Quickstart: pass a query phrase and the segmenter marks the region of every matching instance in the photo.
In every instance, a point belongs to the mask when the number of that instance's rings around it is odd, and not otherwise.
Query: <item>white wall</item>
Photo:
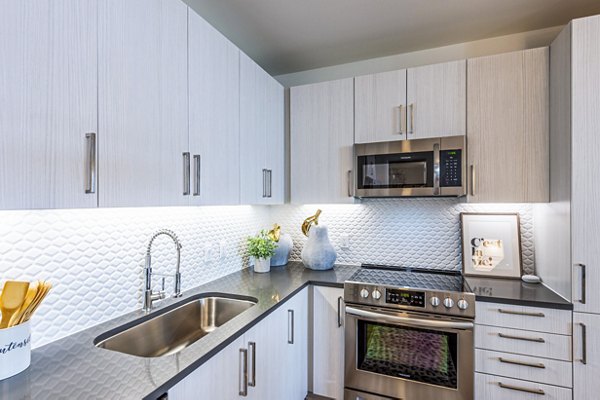
[[[402,68],[431,64],[494,54],[545,46],[549,46],[564,26],[559,26],[539,30],[468,42],[430,49],[371,59],[333,66],[281,75],[274,77],[287,87],[345,78],[367,74],[394,70]]]

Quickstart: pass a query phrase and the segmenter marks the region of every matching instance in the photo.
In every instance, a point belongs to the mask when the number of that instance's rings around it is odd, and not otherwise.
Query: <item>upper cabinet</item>
[[[240,204],[240,51],[214,28],[190,9],[188,30],[189,80],[189,145],[191,161],[191,204],[197,205],[230,204]]]
[[[284,200],[284,187],[285,183],[284,158],[285,153],[284,144],[284,88],[245,54],[241,53],[240,64],[240,193],[242,204],[282,204]]]
[[[97,207],[97,197],[95,183],[95,146],[94,135],[97,131],[97,5],[96,1],[60,0],[42,0],[33,2],[18,0],[2,1],[0,16],[0,113],[0,209],[72,208]]]
[[[325,203],[345,203],[352,202],[352,161],[354,134],[353,129],[354,116],[353,97],[353,78],[301,86],[291,88],[290,93],[291,187],[291,202],[298,204]]]
[[[469,202],[547,202],[549,198],[549,57],[548,48],[534,49],[478,58],[468,60],[467,130],[469,170],[470,178]]]
[[[413,139],[462,135],[466,135],[466,60],[457,61],[407,69],[407,139]]]
[[[363,143],[433,137],[463,135],[466,131],[466,60],[451,62],[356,77],[355,82],[355,143]]]
[[[401,70],[355,77],[355,92],[354,96],[355,106],[355,143],[379,142],[383,141],[402,140],[406,139],[406,69]]]
[[[179,0],[101,0],[99,8],[99,95],[99,165],[101,182],[99,192],[100,207],[188,205],[188,197],[184,193],[184,172],[183,153],[188,150],[187,48],[187,6]]]

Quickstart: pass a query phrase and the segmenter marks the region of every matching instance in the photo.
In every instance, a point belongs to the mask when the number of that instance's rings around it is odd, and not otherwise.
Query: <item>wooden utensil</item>
[[[30,306],[37,296],[41,287],[39,280],[38,282],[34,282],[30,284],[25,300],[19,310],[14,314],[9,323],[9,327],[17,325],[21,323],[21,320],[24,314]]]
[[[27,295],[29,286],[29,282],[11,281],[6,281],[3,288],[1,296],[2,305],[0,310],[2,314],[2,317],[0,321],[0,329],[8,327],[11,319],[23,304]]]
[[[52,287],[52,284],[48,282],[41,282],[41,288],[36,299],[32,303],[21,319],[20,323],[28,321],[39,306],[49,291]]]

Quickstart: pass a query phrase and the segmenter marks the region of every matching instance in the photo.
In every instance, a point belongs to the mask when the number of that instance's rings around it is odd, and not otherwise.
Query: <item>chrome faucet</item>
[[[151,311],[153,303],[153,301],[163,299],[165,298],[164,285],[164,276],[163,278],[162,291],[155,293],[153,292],[151,282],[152,277],[151,258],[151,251],[154,240],[161,235],[165,235],[170,237],[174,241],[176,250],[177,257],[174,291],[173,297],[181,297],[180,255],[182,247],[176,235],[172,230],[162,229],[153,234],[148,244],[145,259],[144,276],[145,274],[145,287],[143,305],[143,310],[147,312]]]

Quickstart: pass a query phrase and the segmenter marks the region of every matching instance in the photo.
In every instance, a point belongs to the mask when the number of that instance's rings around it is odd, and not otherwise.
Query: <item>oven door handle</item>
[[[406,317],[391,315],[386,313],[374,312],[356,308],[346,305],[346,313],[356,316],[370,319],[382,322],[395,323],[401,323],[408,326],[424,328],[458,329],[468,330],[472,330],[475,325],[471,322],[444,321]]]

